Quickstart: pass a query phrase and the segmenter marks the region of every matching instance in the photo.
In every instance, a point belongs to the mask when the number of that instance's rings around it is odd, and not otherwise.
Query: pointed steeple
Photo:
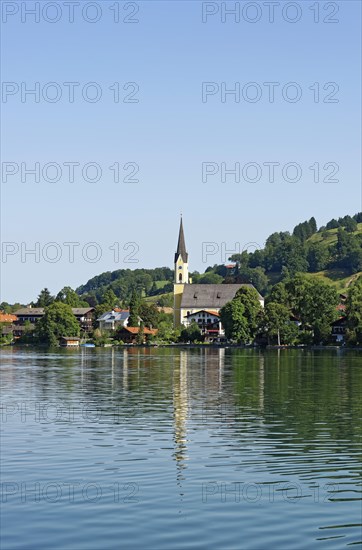
[[[184,263],[188,263],[188,254],[186,250],[185,240],[184,235],[183,226],[182,215],[181,217],[178,242],[177,249],[177,250],[175,254],[175,264],[180,255]]]

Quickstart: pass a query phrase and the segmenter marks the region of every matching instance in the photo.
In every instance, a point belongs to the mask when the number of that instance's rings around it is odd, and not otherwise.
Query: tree
[[[113,290],[110,288],[103,293],[101,302],[102,304],[106,304],[109,309],[109,310],[113,310],[116,305],[117,305],[119,301]]]
[[[349,271],[352,273],[357,273],[362,270],[362,246],[360,245],[356,242],[354,242],[351,247],[346,257],[346,262],[348,266]]]
[[[362,344],[362,276],[360,276],[350,287],[347,298],[346,305],[347,329],[347,341],[350,343],[355,345]]]
[[[224,329],[225,333],[227,339],[235,341],[239,343],[249,341],[250,335],[247,324],[247,320],[245,314],[245,308],[241,301],[233,299],[224,306],[220,311],[220,319]]]
[[[137,334],[136,341],[137,344],[142,345],[144,342],[144,324],[141,320],[139,327],[139,330]]]
[[[265,307],[265,324],[268,335],[276,336],[278,345],[285,344],[294,344],[297,338],[298,329],[295,323],[291,319],[291,312],[285,305],[274,302],[268,302]]]
[[[173,294],[169,293],[171,294],[166,294],[160,297],[157,302],[160,307],[173,307],[173,305],[174,299]]]
[[[35,329],[35,335],[38,337],[39,341],[52,345],[57,345],[61,337],[79,337],[80,328],[75,316],[73,315],[71,306],[60,302],[55,302],[45,308],[44,316],[37,322]]]
[[[338,221],[334,219],[332,219],[326,224],[326,228],[327,230],[339,228],[340,225]]]
[[[150,290],[150,295],[152,296],[157,294],[158,292],[158,287],[156,283],[156,281],[154,281]]]
[[[152,303],[148,305],[146,302],[142,302],[139,307],[138,312],[139,316],[142,320],[144,324],[147,328],[157,328],[159,319],[159,312],[156,305]]]
[[[57,297],[56,295],[55,301],[64,303],[74,308],[85,307],[88,305],[87,303],[82,301],[79,295],[70,287],[66,286],[58,292]]]
[[[180,337],[180,341],[185,342],[192,342],[199,341],[201,338],[201,333],[200,329],[198,325],[195,321],[192,321],[190,325],[182,329],[181,332]]]
[[[309,272],[317,272],[325,269],[330,259],[330,255],[328,249],[324,244],[316,243],[314,242],[309,245],[307,253],[307,259],[309,266]]]
[[[44,288],[40,293],[37,300],[35,304],[34,303],[35,307],[39,307],[43,308],[48,306],[54,301],[54,297],[53,297],[48,289],[49,288]]]
[[[8,313],[12,313],[13,310],[14,312],[13,306],[12,306],[7,302],[4,301],[0,303],[0,312]],[[16,309],[18,309],[22,306],[18,305],[20,306]]]
[[[286,284],[286,288],[289,295],[289,302],[294,313],[300,320],[302,324],[302,329],[312,332],[314,343],[318,344],[322,341],[326,341],[329,337],[331,329],[330,325],[337,317],[336,307],[339,301],[338,293],[336,292],[335,288],[317,278],[307,276],[302,274],[298,274]]]
[[[289,294],[286,288],[286,283],[284,282],[279,282],[273,286],[269,295],[266,299],[266,303],[273,302],[287,306],[288,306],[290,301],[289,298]]]
[[[336,248],[338,260],[343,261],[343,260],[349,251],[351,242],[351,236],[346,232],[344,228],[340,227],[338,229],[337,237],[337,241]]]
[[[311,217],[308,223],[309,224],[310,234],[312,235],[317,232],[318,226],[317,228],[317,223],[314,217]]]
[[[343,219],[343,225],[346,231],[350,233],[352,233],[357,230],[357,223],[355,219],[354,219],[350,216],[345,216]]]
[[[199,284],[219,284],[223,281],[223,277],[213,272],[209,272],[202,275],[201,275],[198,281]]]
[[[260,318],[262,311],[257,291],[253,288],[245,287],[241,287],[238,291],[233,299],[224,306],[220,311],[220,318],[225,331],[226,337],[239,343],[243,342],[248,343],[254,339],[258,331],[260,323]]]
[[[259,295],[257,291],[253,288],[247,287],[241,287],[236,294],[235,299],[240,301],[244,305],[245,311],[244,315],[245,315],[247,319],[250,332],[252,339],[256,335],[260,322],[260,316],[262,312],[262,308],[259,299]]]
[[[180,333],[176,336],[174,332],[173,323],[173,314],[165,313],[161,311],[158,315],[158,327],[157,340],[176,341],[180,337]]]
[[[137,327],[139,324],[139,318],[140,298],[136,291],[133,291],[129,307],[130,311],[130,313],[128,321],[128,326],[131,327]]]
[[[252,283],[255,287],[260,293],[264,293],[266,291],[268,284],[268,279],[265,273],[264,268],[260,267],[251,268],[242,266],[238,268],[238,273],[231,279],[236,283]]]

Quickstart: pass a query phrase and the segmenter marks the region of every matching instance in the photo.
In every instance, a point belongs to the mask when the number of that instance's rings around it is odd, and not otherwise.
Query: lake
[[[46,550],[153,549],[157,550],[212,549],[338,549],[361,543],[362,381],[361,352],[342,350],[285,350],[154,348],[61,350],[50,353],[14,347],[1,349],[2,549]]]

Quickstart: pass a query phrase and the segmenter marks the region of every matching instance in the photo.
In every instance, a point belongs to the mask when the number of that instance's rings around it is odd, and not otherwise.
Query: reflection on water
[[[4,548],[47,548],[68,549],[119,548],[120,541],[128,548],[276,548],[307,548],[312,545],[333,549],[361,543],[361,429],[362,361],[357,352],[285,350],[263,352],[254,350],[153,348],[59,350],[52,354],[12,348],[1,351],[2,418],[2,544]]]

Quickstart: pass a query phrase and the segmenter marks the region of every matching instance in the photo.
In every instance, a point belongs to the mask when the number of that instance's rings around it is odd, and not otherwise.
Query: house
[[[218,312],[210,310],[203,309],[194,313],[190,313],[184,317],[183,323],[187,328],[193,321],[197,324],[200,330],[206,341],[212,341],[224,335],[224,331],[220,320],[220,316]]]
[[[252,284],[190,284],[185,286],[181,301],[180,309],[181,319],[184,319],[186,316],[201,310],[209,310],[219,312],[221,308],[233,299],[240,288],[246,287],[256,289]],[[259,302],[263,308],[264,303],[264,298],[258,293]]]
[[[0,312],[0,323],[2,324],[4,323],[11,324],[17,321],[17,316],[12,314],[8,314],[3,312]]]
[[[333,338],[335,339],[336,343],[343,343],[345,339],[346,330],[347,326],[347,318],[348,317],[344,316],[339,319],[335,321],[331,324],[331,333]]]
[[[175,277],[174,280],[174,326],[178,327],[186,321],[189,315],[199,312],[206,311],[213,311],[218,313],[223,306],[234,298],[237,292],[240,288],[245,287],[256,289],[252,284],[192,284],[191,278],[189,278],[188,261],[188,254],[186,250],[182,218],[181,218],[177,248],[174,258]],[[264,299],[258,292],[258,298],[261,306],[264,307]]]
[[[140,327],[128,327],[126,326],[121,328],[117,334],[118,336],[123,342],[133,344],[137,343],[137,339],[139,331],[140,331]],[[143,328],[144,338],[143,343],[147,342],[147,337],[154,336],[158,333],[158,329],[149,329],[146,327]]]
[[[14,328],[14,324],[17,320],[17,316],[13,315],[14,314],[9,314],[2,312],[0,312],[0,336],[6,336],[10,334],[13,334]]]
[[[79,347],[80,343],[80,338],[74,337],[62,337],[60,343],[61,346],[70,348]]]
[[[16,324],[20,326],[27,322],[34,324],[42,318],[44,314],[44,308],[35,308],[30,306],[30,307],[21,308],[15,312],[16,317],[17,315],[17,320]]]
[[[76,318],[79,324],[82,331],[89,332],[92,330],[93,326],[93,320],[94,308],[92,307],[87,307],[83,308],[72,308],[72,311]]]
[[[34,325],[43,317],[45,312],[44,308],[25,307],[27,308],[22,308],[16,311],[15,314],[17,317],[17,321],[15,322],[16,328],[17,336],[21,336],[24,331],[24,325],[26,321]],[[92,330],[93,321],[93,317],[94,307],[86,307],[84,308],[72,308],[72,311],[78,322],[82,331],[88,332]],[[28,331],[30,328],[28,325]]]
[[[111,330],[113,331],[121,327],[124,327],[128,325],[128,321],[130,313],[130,310],[122,310],[117,308],[111,311],[106,312],[100,316],[97,320],[99,324],[99,330]]]

